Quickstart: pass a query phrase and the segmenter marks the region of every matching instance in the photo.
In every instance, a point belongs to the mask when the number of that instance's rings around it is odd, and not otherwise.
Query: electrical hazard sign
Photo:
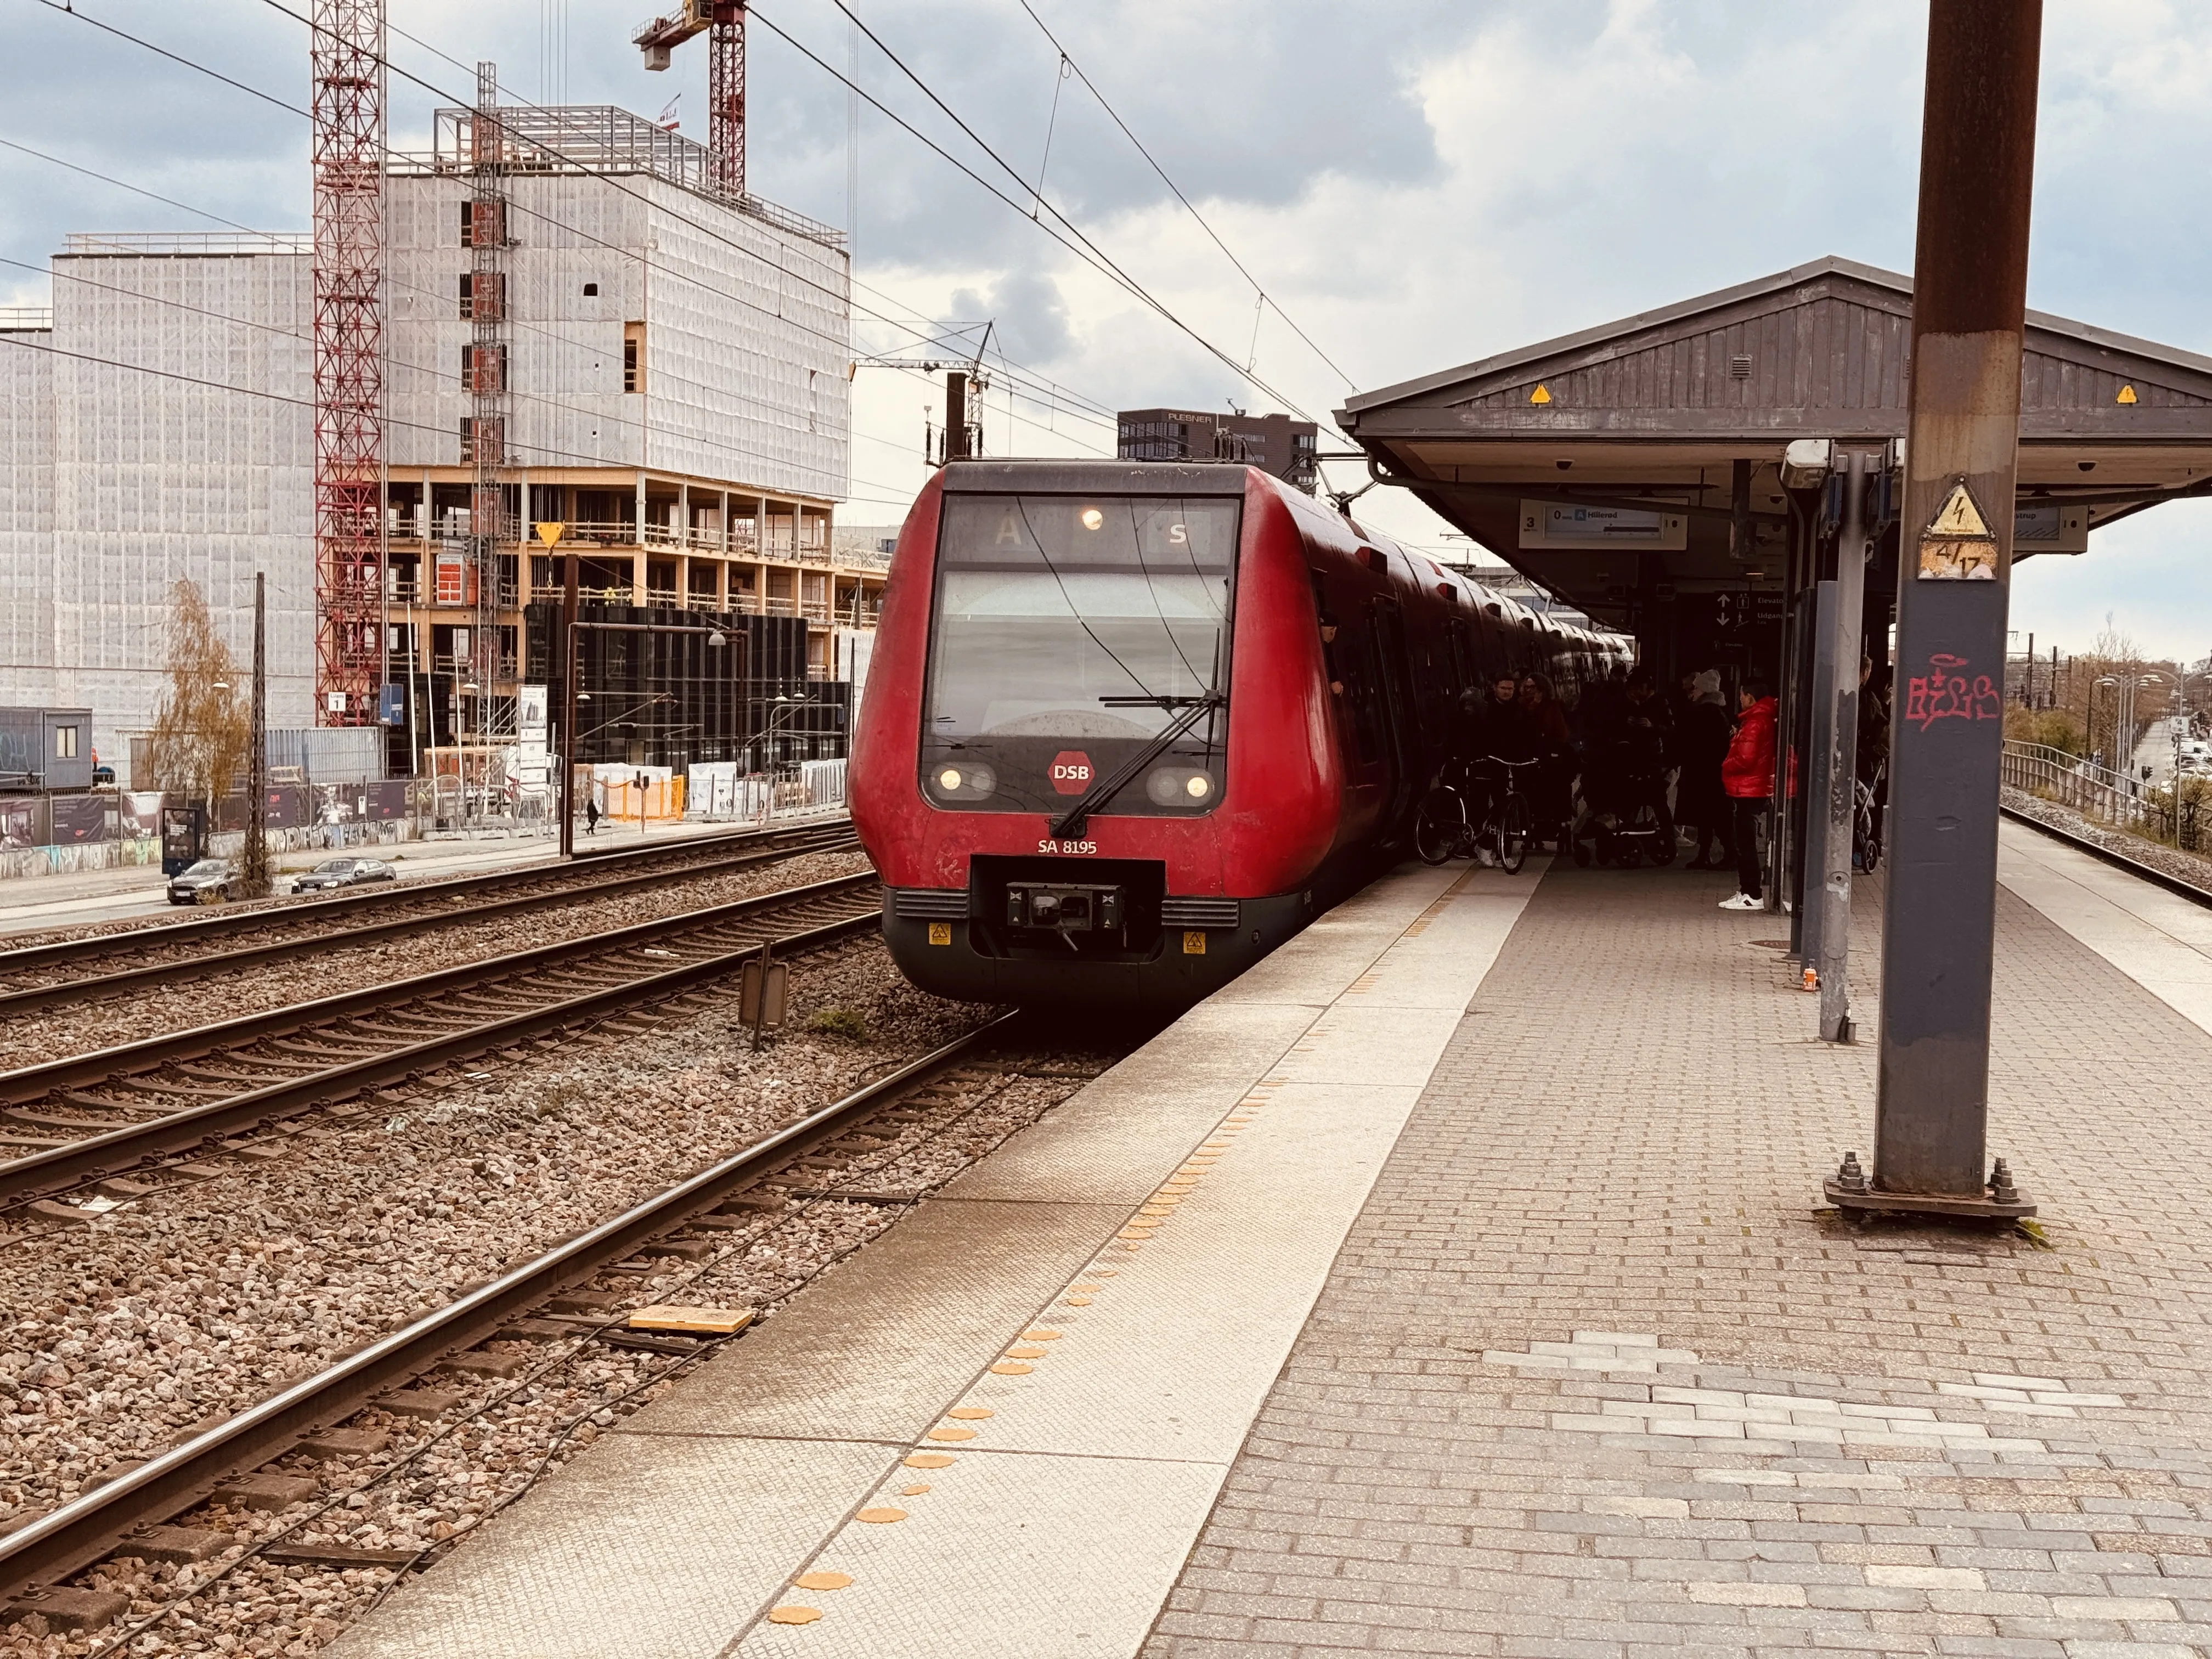
[[[1989,521],[1962,479],[1958,479],[1919,538],[1918,579],[1928,580],[1996,580],[1998,574],[1998,546]]]

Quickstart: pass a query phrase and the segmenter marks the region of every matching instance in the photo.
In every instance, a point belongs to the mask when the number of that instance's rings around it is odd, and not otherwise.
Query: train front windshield
[[[1200,816],[1218,804],[1224,776],[1230,627],[1241,503],[1233,498],[951,495],[943,504],[921,778],[926,795],[939,805],[961,811],[1063,811],[1171,726],[1189,725],[1097,812],[1107,816]]]

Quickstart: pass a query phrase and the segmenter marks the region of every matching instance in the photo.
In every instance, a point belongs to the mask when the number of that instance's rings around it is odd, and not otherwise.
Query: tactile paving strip
[[[1371,888],[1033,1127],[612,1438],[629,1446],[605,1464],[596,1509],[577,1504],[595,1449],[339,1645],[346,1659],[465,1653],[472,1659],[617,1652],[629,1659],[706,1659],[719,1654],[1097,1656],[1134,1653],[1162,1602],[1408,1110],[1534,888],[1534,876],[1408,870]],[[605,1547],[609,1512],[624,1536]]]

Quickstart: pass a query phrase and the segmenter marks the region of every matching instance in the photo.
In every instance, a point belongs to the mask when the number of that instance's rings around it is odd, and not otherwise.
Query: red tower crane
[[[683,0],[679,7],[649,21],[632,39],[642,49],[646,69],[662,71],[670,66],[672,48],[701,33],[708,33],[708,184],[714,192],[734,203],[743,199],[745,189],[745,10],[744,0]]]
[[[375,721],[383,674],[382,586],[384,510],[383,391],[383,190],[386,127],[384,0],[315,0],[312,24],[313,216],[313,382],[315,407],[316,673],[318,722],[328,726],[359,726]]]

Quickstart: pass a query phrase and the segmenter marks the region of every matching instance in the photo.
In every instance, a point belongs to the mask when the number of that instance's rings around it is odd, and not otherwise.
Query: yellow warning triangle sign
[[[1548,404],[1553,400],[1547,386],[1540,382],[1530,394],[1528,400],[1530,404],[1540,405]]]
[[[1928,533],[1935,536],[1978,538],[1990,538],[1991,533],[1984,518],[1962,481],[1956,485],[1929,527]]]

